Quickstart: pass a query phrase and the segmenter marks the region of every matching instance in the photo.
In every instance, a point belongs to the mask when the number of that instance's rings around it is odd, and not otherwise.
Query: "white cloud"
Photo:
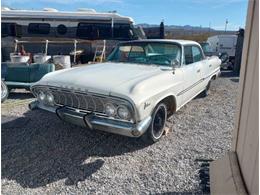
[[[238,3],[242,2],[246,2],[249,0],[183,0],[186,1],[188,3],[192,3],[201,5],[202,6],[207,5],[207,7],[215,8],[219,8],[228,6],[229,5]]]
[[[120,4],[124,2],[121,0],[38,0],[37,2],[34,0],[24,0],[21,2],[26,3],[30,3],[34,4],[38,2],[43,3],[54,3],[66,5],[69,4],[78,3],[82,3],[91,5],[95,5],[107,3]],[[14,6],[18,3],[22,3],[18,0],[2,0],[1,4],[3,5],[1,6],[10,6],[10,7]]]
[[[80,3],[95,4],[111,3],[122,3],[122,0],[54,0],[56,1],[50,0],[38,0],[41,2],[53,2],[61,4],[65,4]]]

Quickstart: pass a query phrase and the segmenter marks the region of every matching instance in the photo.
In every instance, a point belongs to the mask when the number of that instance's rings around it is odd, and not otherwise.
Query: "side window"
[[[77,29],[77,36],[80,38],[97,39],[108,39],[110,38],[112,33],[111,32],[111,24],[107,23],[79,23]]]
[[[121,24],[115,23],[117,24],[114,24],[113,34],[114,38],[119,39],[127,39],[131,38],[131,36],[132,32],[129,24]]]
[[[46,23],[30,23],[28,26],[28,33],[33,34],[49,34],[50,30],[50,24]]]
[[[15,23],[0,23],[2,24],[1,26],[1,30],[2,34],[1,35],[2,37],[11,36],[15,36],[20,37],[22,35],[21,26],[22,25],[18,25]]]
[[[144,47],[138,46],[132,46],[132,48],[131,49],[128,57],[131,58],[136,58],[145,57],[145,52],[143,48]]]
[[[185,60],[184,64],[188,65],[193,63],[193,59],[192,46],[185,46],[184,49],[184,60]]]
[[[192,46],[192,52],[193,58],[193,62],[197,62],[203,59],[203,57],[200,49],[198,49],[200,48],[196,46]]]

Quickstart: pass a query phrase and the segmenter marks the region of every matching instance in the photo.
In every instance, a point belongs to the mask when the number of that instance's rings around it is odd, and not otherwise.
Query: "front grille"
[[[113,103],[115,106],[124,103],[124,101],[119,99],[113,99],[106,97],[96,95],[77,92],[73,92],[61,89],[51,88],[49,88],[54,97],[55,104],[63,106],[67,106],[69,107],[87,111],[90,111],[100,113],[105,113],[105,107],[106,103]]]

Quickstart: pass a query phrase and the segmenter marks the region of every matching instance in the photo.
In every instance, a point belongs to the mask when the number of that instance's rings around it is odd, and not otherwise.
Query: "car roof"
[[[140,39],[142,40],[137,40],[125,42],[123,43],[136,43],[149,42],[153,42],[168,43],[174,43],[182,45],[188,45],[193,44],[198,45],[200,44],[194,41],[188,40],[171,39]]]

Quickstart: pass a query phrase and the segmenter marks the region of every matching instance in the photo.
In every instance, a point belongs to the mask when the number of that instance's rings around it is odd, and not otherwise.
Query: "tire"
[[[150,125],[148,129],[144,135],[143,136],[143,140],[148,143],[151,144],[152,144],[160,140],[160,139],[164,133],[166,121],[167,119],[167,108],[165,104],[163,103],[161,103],[157,105],[152,115],[152,120]]]
[[[1,102],[3,102],[8,98],[9,92],[8,88],[4,81],[2,79],[1,84]]]
[[[227,62],[229,59],[229,57],[227,53],[225,52],[223,53],[219,56],[219,60],[220,59],[222,64]]]
[[[231,66],[230,64],[227,69],[229,70],[233,70],[234,68],[234,66],[231,62]]]
[[[209,95],[209,91],[211,82],[210,80],[204,91],[202,91],[201,96],[203,97],[207,97]]]

